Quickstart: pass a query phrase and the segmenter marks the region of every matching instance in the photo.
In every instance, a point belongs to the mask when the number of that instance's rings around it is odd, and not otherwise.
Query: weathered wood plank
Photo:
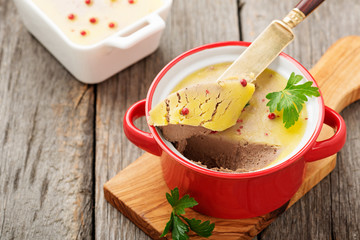
[[[12,1],[0,0],[0,160],[0,239],[90,239],[92,232],[92,187],[94,95],[93,88],[77,82],[26,30],[20,20]]]
[[[127,108],[135,102],[146,97],[147,90],[152,80],[165,64],[178,55],[187,50],[203,44],[217,41],[234,40],[239,40],[237,4],[236,0],[205,0],[189,1],[175,0],[172,7],[172,11],[167,23],[167,27],[161,42],[160,48],[152,55],[124,71],[112,79],[97,86],[96,123],[96,203],[95,212],[96,224],[95,235],[97,239],[149,239],[146,235],[108,203],[104,199],[103,187],[104,183],[114,176],[122,169],[138,158],[143,152],[131,144],[123,134],[122,125],[123,116]],[[145,122],[141,120],[139,126],[145,128]]]
[[[324,180],[264,231],[258,239],[283,239],[285,235],[287,239],[358,239],[360,232],[360,221],[359,217],[360,209],[358,198],[359,186],[359,176],[360,152],[359,129],[358,112],[360,108],[359,102],[350,106],[343,114],[349,128],[347,143],[339,155],[338,165],[332,174]],[[358,24],[360,20],[360,3],[355,0],[327,1],[308,18],[295,29],[296,39],[285,51],[301,62],[305,67],[310,68],[318,61],[327,48],[339,38],[349,35],[360,35]],[[271,2],[264,0],[257,1],[243,0],[243,7],[241,13],[241,20],[242,36],[245,41],[252,41],[265,27],[272,19],[280,19],[298,2],[297,0],[287,1],[276,0]],[[346,14],[338,15],[339,12],[346,12]]]
[[[332,231],[333,239],[360,239],[360,156],[360,126],[359,122],[360,114],[360,102],[358,102],[345,109],[342,113],[347,124],[348,130],[347,139],[347,143],[338,156],[337,167],[330,176],[331,190],[331,209]]]

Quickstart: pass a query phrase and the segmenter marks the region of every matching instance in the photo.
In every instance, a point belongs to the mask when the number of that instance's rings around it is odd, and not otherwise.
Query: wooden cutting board
[[[158,239],[171,213],[171,208],[165,197],[165,193],[169,191],[163,178],[159,158],[149,153],[145,153],[104,185],[105,198],[115,207],[153,239]],[[334,45],[330,47],[321,59],[310,71],[320,86],[326,105],[339,112],[345,107],[360,98],[360,36],[351,36],[339,40]],[[211,221],[215,223],[215,228],[213,234],[209,239],[251,239],[269,225],[273,220],[296,202],[333,170],[336,164],[336,155],[315,162],[307,164],[304,182],[298,191],[286,205],[266,215],[248,219],[231,220],[214,218],[202,215],[190,209],[186,213],[187,217]],[[319,138],[324,139],[330,137],[333,133],[332,129],[324,127]],[[203,239],[190,233],[191,239]]]

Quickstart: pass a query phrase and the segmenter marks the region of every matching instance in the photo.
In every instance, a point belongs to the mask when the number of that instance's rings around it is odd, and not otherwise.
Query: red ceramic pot
[[[124,119],[124,131],[129,140],[139,147],[155,155],[160,156],[164,178],[169,188],[179,187],[181,194],[188,193],[200,203],[194,209],[199,212],[210,216],[222,218],[247,218],[262,215],[280,207],[290,200],[300,186],[303,180],[306,162],[316,161],[334,154],[340,150],[345,143],[346,129],[344,121],[340,115],[324,105],[322,97],[312,98],[306,103],[308,112],[308,123],[304,136],[299,145],[290,156],[274,166],[252,172],[242,173],[226,173],[213,171],[195,164],[184,157],[167,141],[161,135],[154,127],[149,125],[150,133],[144,132],[135,127],[133,123],[135,119],[144,116],[149,117],[149,110],[165,98],[182,79],[191,73],[206,66],[216,63],[234,61],[250,43],[242,42],[222,42],[202,46],[191,50],[179,56],[169,63],[157,76],[150,87],[147,98],[136,103],[128,109]],[[291,71],[302,75],[308,81],[313,81],[317,85],[310,73],[299,63],[288,55],[283,53],[268,67],[285,76],[290,76]],[[334,136],[327,140],[318,142],[316,140],[324,123],[337,130]]]

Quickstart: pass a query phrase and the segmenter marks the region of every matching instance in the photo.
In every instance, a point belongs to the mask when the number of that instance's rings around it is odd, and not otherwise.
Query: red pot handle
[[[130,141],[137,146],[142,149],[150,153],[155,155],[160,156],[162,152],[162,150],[156,141],[151,133],[145,132],[139,129],[134,125],[134,121],[139,118],[145,116],[145,110],[146,98],[137,102],[130,107],[125,114],[123,124],[125,134]]]
[[[346,138],[346,126],[344,121],[342,117],[336,112],[330,108],[325,106],[325,113],[324,124],[328,125],[336,130],[335,134],[329,139],[317,142],[313,145],[312,149],[307,152],[304,157],[306,162],[310,162],[322,159],[330,156],[337,153],[344,146]]]

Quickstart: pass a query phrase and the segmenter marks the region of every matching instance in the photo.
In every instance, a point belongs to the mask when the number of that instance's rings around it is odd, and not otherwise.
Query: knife
[[[276,20],[271,23],[254,41],[217,80],[218,83],[228,80],[235,79],[244,79],[252,83],[272,62],[288,44],[292,42],[294,38],[294,34],[292,30],[295,27],[301,22],[325,0],[301,0],[288,14],[283,20]]]

